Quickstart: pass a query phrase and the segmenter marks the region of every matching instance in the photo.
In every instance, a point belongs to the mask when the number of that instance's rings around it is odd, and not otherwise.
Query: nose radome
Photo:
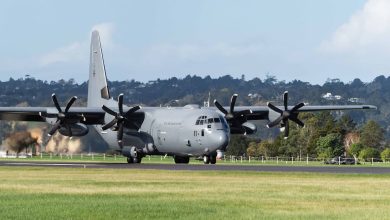
[[[218,147],[219,145],[218,149],[223,149],[227,147],[229,140],[228,134],[224,132],[220,134],[218,140]]]

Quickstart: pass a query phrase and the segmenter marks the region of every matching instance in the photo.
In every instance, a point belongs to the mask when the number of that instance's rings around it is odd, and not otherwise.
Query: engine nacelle
[[[77,123],[73,124],[69,124],[68,126],[71,128],[72,136],[77,136],[77,137],[86,135],[89,131],[89,128],[84,124],[80,123]],[[65,136],[71,136],[67,127],[61,126],[59,130],[57,131],[61,134]]]
[[[246,131],[246,134],[253,134],[257,132],[257,126],[254,124],[250,122],[246,122],[242,124],[242,125]]]
[[[257,126],[254,124],[250,122],[245,122],[239,127],[235,127],[231,125],[230,129],[230,133],[233,134],[253,134],[257,132]]]

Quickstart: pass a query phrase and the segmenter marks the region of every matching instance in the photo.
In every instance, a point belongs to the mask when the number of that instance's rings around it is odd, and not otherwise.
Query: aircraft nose
[[[219,150],[220,149],[225,149],[227,146],[229,142],[229,135],[227,133],[223,132],[221,132],[218,136],[217,145]]]

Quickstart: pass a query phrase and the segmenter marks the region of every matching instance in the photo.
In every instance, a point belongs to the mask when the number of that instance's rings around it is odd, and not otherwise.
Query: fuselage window
[[[220,123],[220,119],[218,118],[214,118],[214,122],[216,123]]]
[[[208,124],[210,124],[214,122],[213,119],[214,118],[209,118],[208,120]]]

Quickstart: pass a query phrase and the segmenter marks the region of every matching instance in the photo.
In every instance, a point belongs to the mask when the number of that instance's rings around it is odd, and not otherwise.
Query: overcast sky
[[[0,9],[1,38],[0,43],[0,80],[7,80],[11,77],[20,78],[27,74],[39,79],[54,80],[74,78],[78,82],[87,81],[88,72],[90,32],[94,29],[100,30],[108,78],[112,80],[132,80],[147,81],[159,78],[164,79],[175,76],[181,78],[189,74],[216,77],[228,74],[238,77],[245,73],[247,79],[257,77],[264,79],[267,75],[274,75],[279,80],[290,81],[294,79],[322,84],[329,78],[338,78],[346,82],[359,78],[366,82],[372,81],[374,77],[380,74],[387,76],[390,72],[390,0],[325,0],[321,1],[303,0],[252,0],[232,1],[226,0],[163,0],[159,1],[147,0],[139,1],[69,0],[65,1],[41,0],[3,0]]]

